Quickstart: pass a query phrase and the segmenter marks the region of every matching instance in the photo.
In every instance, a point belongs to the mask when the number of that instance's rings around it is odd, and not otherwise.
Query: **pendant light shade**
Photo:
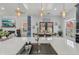
[[[19,7],[17,7],[16,10],[16,16],[21,16],[21,12]]]
[[[17,16],[21,16],[21,13],[19,12],[16,13]]]
[[[41,11],[40,16],[42,17],[44,14],[44,9],[42,3],[41,4]]]
[[[43,14],[42,11],[40,15],[42,18]]]
[[[41,10],[44,11],[44,8],[42,6]]]
[[[20,8],[18,6],[16,10],[19,11],[20,11]]]
[[[67,14],[65,7],[66,7],[63,3],[63,9],[61,13],[61,16],[64,18],[66,18]]]
[[[65,10],[64,9],[61,13],[61,15],[64,19],[66,16],[67,15]]]

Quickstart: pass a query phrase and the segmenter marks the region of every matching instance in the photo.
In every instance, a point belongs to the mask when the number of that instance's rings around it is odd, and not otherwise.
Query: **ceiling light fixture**
[[[1,7],[1,10],[5,10],[5,8],[3,7]]]
[[[63,12],[62,10],[61,15],[64,19],[67,15],[67,12],[66,11],[64,3],[63,6]]]
[[[19,11],[20,11],[20,8],[18,6],[16,10]]]
[[[55,7],[54,10],[57,10]]]
[[[44,9],[42,3],[41,4],[41,11],[40,16],[42,17],[44,14]]]
[[[16,13],[17,16],[21,16],[21,13],[19,12]]]
[[[65,18],[66,16],[66,11],[64,9],[62,12],[62,17]]]
[[[41,18],[43,15],[43,13],[41,13]]]
[[[41,10],[44,11],[44,8],[42,6]]]
[[[16,14],[17,16],[21,16],[21,12],[19,7],[17,7],[16,10]]]

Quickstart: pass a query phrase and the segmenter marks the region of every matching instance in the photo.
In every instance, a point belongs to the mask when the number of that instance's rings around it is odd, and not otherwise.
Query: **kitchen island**
[[[23,49],[22,48],[25,44],[27,40],[25,37],[14,37],[12,38],[11,38],[5,41],[0,41],[0,55],[15,55],[21,50],[19,49]]]
[[[66,39],[61,37],[47,37],[47,38],[44,38],[44,37],[39,38],[39,43],[48,43],[51,44],[52,47],[54,48],[54,49],[58,55],[79,55],[79,44],[73,41],[69,40],[69,39]],[[14,38],[9,39],[5,41],[0,42],[0,55],[16,55],[22,48],[26,44],[26,42],[29,42],[30,41],[31,43],[37,43],[37,41],[35,41],[35,38],[33,37],[30,38],[30,37],[14,37]],[[71,43],[70,45],[69,43]],[[70,42],[69,41],[70,41]],[[72,43],[71,42],[72,42]]]
[[[79,55],[79,43],[75,43],[77,42],[70,40],[72,39],[68,39],[61,37],[49,37],[43,38],[43,37],[39,39],[39,43],[50,43],[51,45],[54,49],[58,55]],[[32,43],[36,43],[36,41],[35,40],[31,40]]]

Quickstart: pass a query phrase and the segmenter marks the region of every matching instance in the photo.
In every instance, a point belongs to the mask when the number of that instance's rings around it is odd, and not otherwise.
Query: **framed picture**
[[[66,24],[66,35],[69,37],[74,37],[75,35],[75,27],[76,29],[75,25],[76,27],[75,21],[71,20],[72,21],[67,21]]]
[[[15,23],[16,25],[15,20],[4,19],[3,21],[2,19],[2,27],[17,27],[15,25]]]
[[[50,33],[54,32],[53,31],[53,22],[47,22],[47,31]]]
[[[40,32],[43,33],[45,32],[45,22],[40,22]]]

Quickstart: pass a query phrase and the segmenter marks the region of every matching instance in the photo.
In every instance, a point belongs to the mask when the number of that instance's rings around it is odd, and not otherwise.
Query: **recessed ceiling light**
[[[54,10],[57,10],[55,7]]]
[[[1,10],[5,10],[5,8],[3,7],[1,7]]]

